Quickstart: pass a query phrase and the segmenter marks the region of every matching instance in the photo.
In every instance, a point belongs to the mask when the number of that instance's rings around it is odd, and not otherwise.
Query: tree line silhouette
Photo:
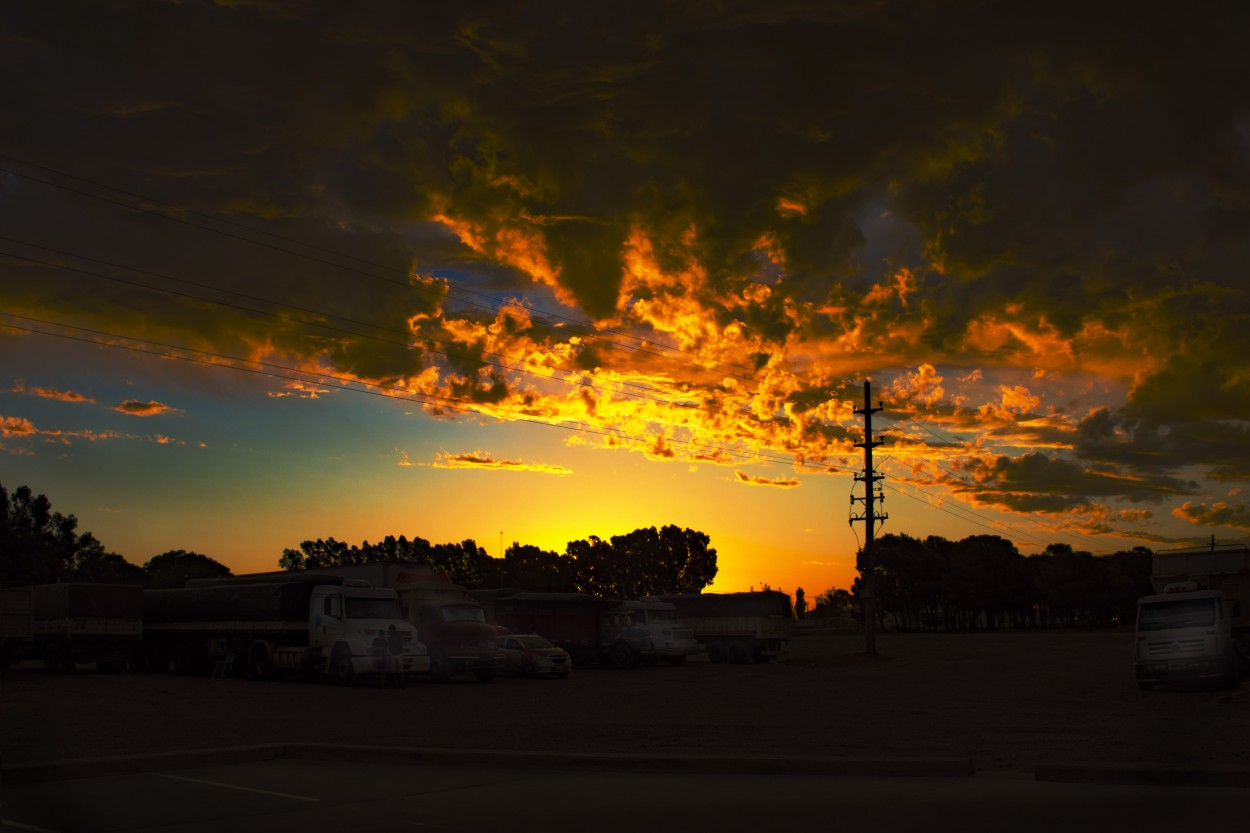
[[[1022,556],[1011,542],[994,535],[976,535],[954,542],[934,535],[924,539],[892,533],[874,541],[878,625],[907,630],[968,630],[1031,627],[1105,627],[1132,620],[1138,596],[1150,594],[1150,549],[1140,547],[1099,557],[1054,543],[1038,555]],[[642,528],[604,540],[596,536],[567,543],[564,554],[514,542],[500,558],[492,557],[472,540],[434,545],[424,539],[389,536],[375,544],[350,545],[331,539],[308,540],[283,552],[277,565],[286,571],[378,562],[425,563],[467,588],[515,587],[540,592],[580,592],[619,598],[703,591],[717,575],[717,555],[707,534],[671,525]],[[76,581],[133,583],[151,587],[176,587],[193,578],[231,575],[229,568],[207,556],[182,549],[161,553],[139,566],[108,550],[89,532],[79,533],[77,517],[53,511],[49,499],[22,485],[10,494],[0,483],[0,586]],[[831,588],[817,596],[811,615],[832,614],[862,619],[863,575],[849,589]]]
[[[935,535],[922,540],[898,533],[879,537],[873,544],[878,625],[913,631],[942,630],[950,631],[1034,627],[1100,628],[1133,621],[1137,598],[1152,593],[1150,579],[1152,550],[1142,547],[1101,557],[1077,550],[1066,544],[1052,544],[1039,554],[1024,557],[1008,540],[993,535],[976,535],[954,542]],[[856,577],[850,591],[832,588],[816,598],[817,607],[862,619],[864,576]]]
[[[424,539],[389,536],[377,544],[348,545],[332,538],[303,541],[298,549],[286,549],[278,563],[285,570],[312,570],[323,567],[381,562],[424,563],[448,576],[454,582],[470,589],[512,587],[541,592],[580,592],[603,597],[636,598],[643,595],[697,593],[709,585],[717,574],[717,554],[705,533],[668,524],[660,528],[648,527],[604,540],[596,536],[567,543],[564,554],[514,542],[500,558],[491,557],[471,539],[455,544],[432,545]]]
[[[471,589],[510,586],[542,592],[574,591],[619,598],[634,598],[647,594],[698,593],[710,584],[717,573],[717,554],[706,533],[672,526],[642,528],[606,541],[595,536],[569,543],[563,555],[514,542],[500,559],[490,556],[472,540],[434,545],[424,539],[389,536],[377,544],[349,545],[331,538],[303,541],[298,549],[287,548],[277,562],[280,569],[293,570],[378,562],[426,563],[455,582]],[[153,587],[180,587],[189,579],[230,575],[230,569],[206,555],[176,549],[156,556],[139,566],[106,549],[91,533],[79,533],[77,517],[53,511],[47,496],[34,494],[28,486],[18,487],[11,495],[0,483],[0,587],[70,581],[129,583]]]

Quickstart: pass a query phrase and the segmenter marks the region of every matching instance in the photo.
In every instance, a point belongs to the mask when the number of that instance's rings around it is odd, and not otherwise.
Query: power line
[[[1038,520],[1034,520],[1033,523],[1057,535],[1066,537],[1085,546],[1092,536],[1082,533],[1073,533]],[[956,473],[934,462],[937,468],[955,482],[970,489],[976,489],[975,484],[970,483],[956,475]],[[915,420],[910,420],[913,424],[925,430],[939,440],[943,439],[922,423]],[[926,446],[944,453],[950,449],[940,446]],[[965,453],[972,453],[961,445],[961,450]],[[920,491],[925,491],[913,484],[912,487]],[[883,417],[887,421],[897,426],[898,422],[893,422]],[[944,441],[955,444],[953,440]]]

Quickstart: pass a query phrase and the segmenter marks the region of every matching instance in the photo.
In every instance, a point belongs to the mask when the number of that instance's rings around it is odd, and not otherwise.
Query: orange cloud
[[[115,411],[126,414],[143,417],[175,413],[179,413],[178,409],[155,401],[142,402],[137,400],[126,400],[112,407]]]
[[[735,475],[739,482],[752,486],[757,486],[781,488],[786,489],[795,488],[800,485],[800,481],[796,479],[771,479],[763,477],[749,475],[739,470],[735,470]]]
[[[35,435],[38,432],[31,421],[25,418],[15,417],[0,417],[0,436],[9,437],[22,437]]]
[[[1230,527],[1246,530],[1250,530],[1250,504],[1231,505],[1221,501],[1210,504],[1196,503],[1187,501],[1171,512],[1176,517],[1194,524],[1212,525]]]
[[[19,382],[10,391],[14,393],[26,394],[66,402],[77,402],[94,403],[95,399],[79,393],[54,388],[42,387],[28,387]]]
[[[564,475],[573,473],[564,466],[528,463],[518,460],[498,460],[487,452],[475,451],[461,454],[440,453],[431,465],[435,468],[453,469],[462,468],[471,468],[516,471],[527,471],[545,474]],[[405,458],[401,465],[409,465]]]

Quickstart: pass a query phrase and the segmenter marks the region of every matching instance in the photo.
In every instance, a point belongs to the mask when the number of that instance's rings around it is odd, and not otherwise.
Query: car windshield
[[[444,621],[448,622],[469,621],[485,623],[485,616],[482,608],[477,606],[465,604],[463,605],[450,605],[442,608],[442,616]]]
[[[677,618],[676,611],[672,609],[663,609],[647,608],[647,615],[648,619],[651,623],[662,624],[677,624]]]
[[[347,597],[346,602],[346,614],[349,619],[402,619],[398,600],[393,598],[359,598]]]
[[[539,635],[522,635],[515,638],[522,648],[549,648],[554,647],[551,642]]]
[[[1139,631],[1150,631],[1179,628],[1196,627],[1211,627],[1215,625],[1217,617],[1216,600],[1212,598],[1190,599],[1143,603],[1139,609],[1138,626]]]

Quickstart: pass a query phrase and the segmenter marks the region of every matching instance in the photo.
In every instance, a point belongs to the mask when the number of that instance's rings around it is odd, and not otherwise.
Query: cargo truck
[[[567,592],[540,593],[504,588],[473,592],[473,596],[485,604],[490,622],[518,634],[537,633],[569,653],[575,666],[599,663],[621,668],[632,668],[657,661],[651,632],[646,623],[646,614],[642,602],[598,598],[587,594]]]
[[[171,663],[178,674],[203,674],[212,669],[231,675],[263,680],[287,673],[300,673],[305,679],[328,678],[349,685],[362,676],[380,673],[371,650],[374,639],[394,627],[404,642],[399,671],[404,674],[425,673],[429,668],[429,657],[414,628],[402,616],[398,595],[393,589],[372,587],[366,582],[329,575],[302,572],[191,580],[183,588],[146,590],[143,594],[144,619],[143,648],[134,663],[156,673],[166,671]]]
[[[487,624],[485,611],[481,603],[465,588],[452,582],[428,564],[389,562],[377,562],[316,569],[320,573],[367,581],[373,586],[389,588],[397,593],[405,618],[417,628],[419,640],[426,646],[429,656],[429,678],[435,682],[446,682],[457,676],[467,676],[484,683],[492,681],[502,668],[504,656],[497,642],[495,629]]]
[[[679,621],[691,628],[694,638],[706,648],[709,660],[715,663],[745,663],[750,662],[767,663],[778,656],[788,640],[794,626],[791,603],[788,595],[779,591],[767,590],[750,592],[665,595],[657,597],[674,605]]]
[[[1150,689],[1161,683],[1211,681],[1234,688],[1250,668],[1250,548],[1245,545],[1212,545],[1208,546],[1156,552],[1152,558],[1152,594],[1138,599],[1134,664],[1136,681],[1141,688]]]
[[[135,648],[140,642],[142,630],[142,589],[139,585],[67,582],[4,589],[3,594],[3,646],[0,650],[0,662],[4,667],[25,660],[41,660],[46,670],[61,673],[73,672],[79,664],[95,663],[100,672],[124,671]]]

